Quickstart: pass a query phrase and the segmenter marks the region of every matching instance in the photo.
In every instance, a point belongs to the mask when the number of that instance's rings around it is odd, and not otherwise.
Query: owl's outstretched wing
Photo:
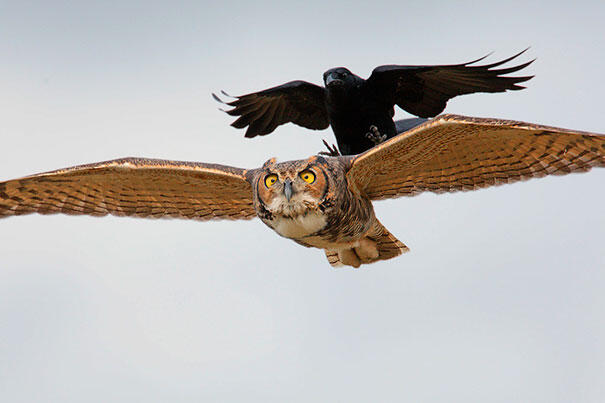
[[[351,167],[347,175],[348,180],[356,184],[357,188],[373,200],[413,195],[425,191],[438,193],[471,190],[548,175],[561,175],[573,172],[584,172],[594,167],[605,167],[605,136],[514,121],[484,118],[476,118],[453,115],[442,115],[389,140],[351,159]]]
[[[78,166],[0,183],[0,218],[9,216],[34,213],[47,214],[61,213],[65,214],[101,216],[108,215],[159,218],[166,217],[201,220],[222,219],[249,219],[255,216],[252,200],[252,189],[245,177],[246,170],[220,165],[137,158],[125,158],[110,161]]]

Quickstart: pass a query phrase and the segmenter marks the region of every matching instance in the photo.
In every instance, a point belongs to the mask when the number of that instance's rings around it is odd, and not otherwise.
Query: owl
[[[304,246],[323,249],[331,266],[349,265],[353,267],[393,258],[408,251],[407,247],[386,229],[375,215],[372,201],[414,195],[423,192],[439,193],[472,190],[549,175],[561,175],[605,166],[605,136],[514,121],[447,115],[442,115],[358,155],[329,157],[313,156],[306,159],[279,163],[271,159],[258,169],[244,169],[214,164],[133,158],[127,158],[73,167],[0,183],[0,217],[33,213],[50,214],[56,213],[99,216],[110,215],[152,218],[175,218],[201,220],[222,219],[250,219],[256,216],[277,233]]]

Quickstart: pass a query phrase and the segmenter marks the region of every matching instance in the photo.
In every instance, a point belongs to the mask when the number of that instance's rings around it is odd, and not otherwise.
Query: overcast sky
[[[355,270],[330,268],[321,250],[304,248],[275,234],[258,220],[237,222],[201,222],[32,215],[0,221],[0,397],[5,402],[391,401],[436,402],[601,402],[605,393],[605,169],[588,173],[543,179],[467,193],[419,196],[375,203],[377,215],[389,230],[412,249],[408,255]],[[605,51],[605,2],[374,2],[306,1],[304,6],[265,2],[0,2],[0,181],[82,163],[134,156],[222,163],[246,168],[258,166],[273,155],[282,160],[304,158],[322,149],[321,139],[334,140],[331,131],[314,132],[287,124],[264,138],[247,140],[209,95],[220,89],[239,95],[299,78],[320,84],[323,70],[343,65],[365,78],[380,64],[437,64],[465,62],[494,51],[492,62],[532,46],[520,61],[538,59],[526,72],[536,75],[524,92],[468,95],[449,101],[447,112],[475,116],[508,118],[605,134],[603,111]]]

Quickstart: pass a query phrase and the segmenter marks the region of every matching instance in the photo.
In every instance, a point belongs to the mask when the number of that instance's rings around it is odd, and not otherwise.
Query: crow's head
[[[323,76],[325,86],[329,89],[346,88],[350,88],[356,85],[358,77],[352,73],[347,69],[343,67],[336,67],[338,68],[333,68],[325,72]]]

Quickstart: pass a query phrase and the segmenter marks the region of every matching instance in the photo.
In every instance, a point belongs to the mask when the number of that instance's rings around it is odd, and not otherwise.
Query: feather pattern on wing
[[[125,158],[116,160],[73,167],[0,183],[0,217],[35,213],[46,214],[61,213],[65,214],[101,216],[108,215],[159,218],[167,217],[199,220],[222,219],[248,219],[255,216],[251,186],[245,178],[246,170],[221,165],[137,158]]]
[[[548,175],[562,175],[574,172],[585,172],[593,167],[605,167],[605,136],[514,121],[484,118],[475,118],[453,115],[442,115],[409,131],[395,137],[366,152],[351,158],[352,166],[346,177],[372,200],[414,195],[426,191],[438,193],[470,190]]]

